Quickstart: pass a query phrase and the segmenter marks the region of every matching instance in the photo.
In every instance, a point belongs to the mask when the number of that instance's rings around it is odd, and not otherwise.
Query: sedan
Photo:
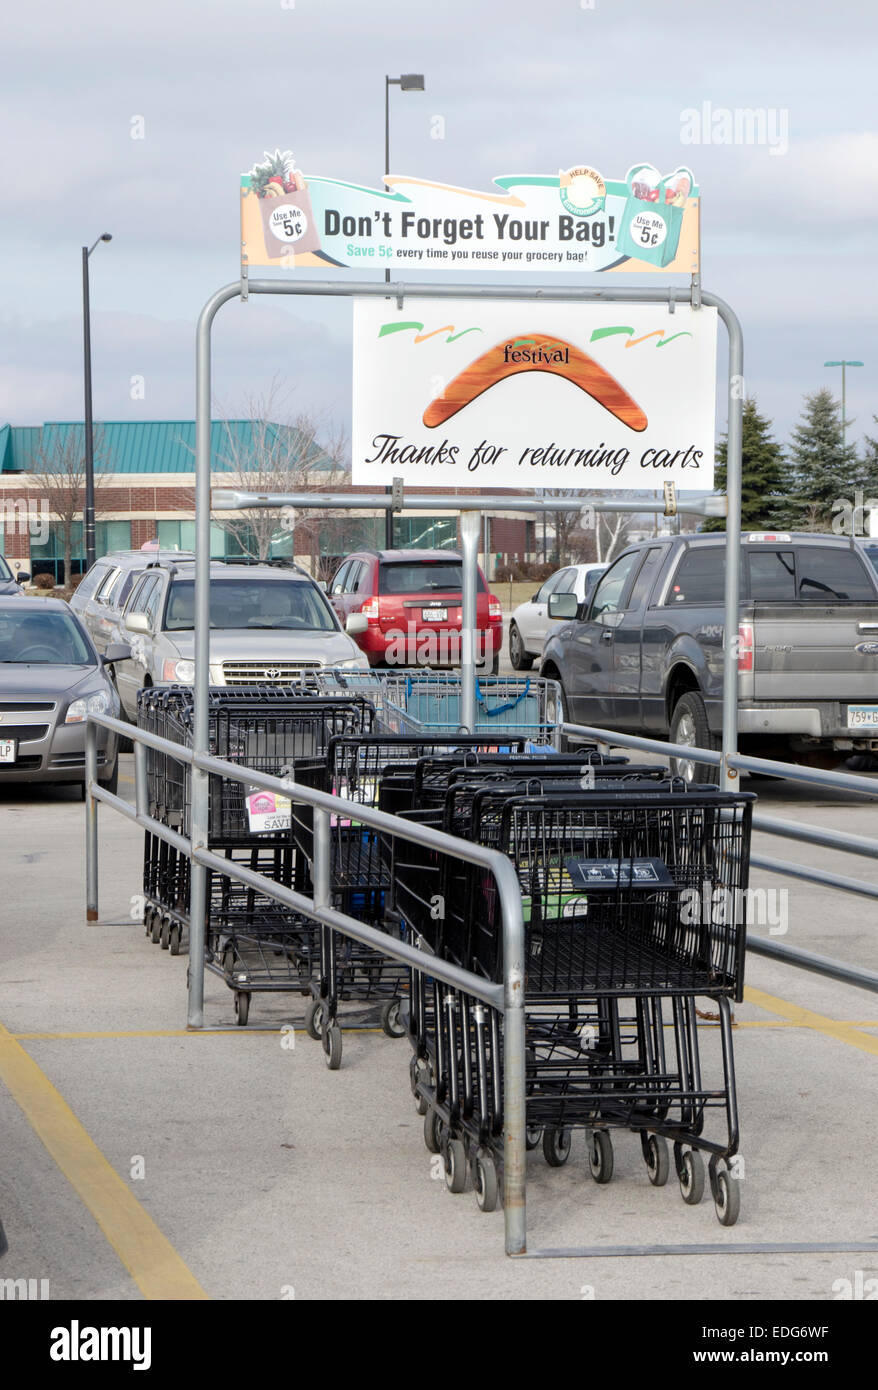
[[[130,655],[128,646],[115,642],[100,658],[82,625],[62,600],[1,597],[0,602],[0,780],[85,784],[85,732],[88,713],[100,713],[119,717],[119,699],[109,667]],[[118,778],[117,735],[98,729],[98,778],[101,786],[114,793]]]
[[[531,598],[518,606],[511,616],[509,632],[509,653],[512,666],[517,670],[528,670],[540,655],[549,632],[557,626],[548,617],[548,599],[554,593],[574,592],[580,604],[589,597],[599,576],[608,567],[604,564],[592,563],[568,566],[553,573]]]

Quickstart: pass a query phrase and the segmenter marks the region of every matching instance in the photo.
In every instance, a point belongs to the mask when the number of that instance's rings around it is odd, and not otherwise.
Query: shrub
[[[42,572],[35,575],[32,582],[34,587],[40,590],[53,590],[55,587],[55,580],[53,574],[46,572]]]

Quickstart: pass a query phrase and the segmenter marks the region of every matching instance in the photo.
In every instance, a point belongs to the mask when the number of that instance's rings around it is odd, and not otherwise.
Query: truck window
[[[749,552],[750,598],[757,601],[775,601],[794,600],[796,595],[795,572],[795,556],[793,550],[777,551],[760,549]]]
[[[631,594],[626,606],[630,610],[636,612],[640,610],[649,597],[663,557],[664,549],[656,546],[649,549],[637,575]]]
[[[622,608],[623,593],[636,564],[640,561],[641,552],[634,551],[623,556],[611,566],[601,578],[594,593],[589,617],[593,620],[598,619],[602,614],[617,612]]]
[[[693,546],[688,549],[673,578],[666,602],[668,606],[685,603],[709,604],[722,603],[724,596],[724,575],[725,545],[719,544],[704,546]]]
[[[859,555],[851,550],[833,547],[806,546],[797,549],[797,595],[800,600],[819,602],[840,600],[859,601],[874,601],[876,596],[875,585]]]

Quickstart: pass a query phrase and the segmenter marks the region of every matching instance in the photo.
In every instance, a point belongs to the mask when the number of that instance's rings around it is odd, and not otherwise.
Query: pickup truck
[[[831,767],[850,754],[878,749],[878,575],[859,541],[835,535],[775,532],[743,534],[740,549],[740,612],[737,639],[740,750],[756,755]],[[601,577],[587,604],[577,605],[573,594],[553,595],[549,601],[549,617],[569,620],[549,634],[539,674],[560,681],[567,720],[712,749],[720,748],[725,627],[723,597],[727,539],[721,532],[647,540],[624,550]],[[716,776],[707,765],[675,759],[675,772],[694,783]]]

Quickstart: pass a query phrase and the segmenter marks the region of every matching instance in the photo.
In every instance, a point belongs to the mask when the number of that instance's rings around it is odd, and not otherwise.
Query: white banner
[[[354,314],[353,484],[386,485],[399,476],[410,486],[608,489],[656,489],[668,480],[690,490],[712,487],[714,466],[717,314],[713,308],[651,306],[407,299],[399,311],[393,299],[356,299]]]

